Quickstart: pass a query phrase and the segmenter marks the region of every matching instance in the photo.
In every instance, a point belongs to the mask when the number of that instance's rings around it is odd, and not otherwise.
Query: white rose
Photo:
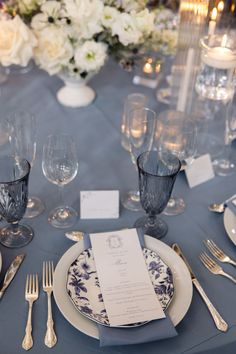
[[[125,13],[121,13],[120,15],[115,22],[112,27],[112,34],[114,35],[118,35],[119,39],[122,44],[126,46],[130,44],[137,44],[142,36],[142,34],[137,27],[135,19],[129,14]]]
[[[114,23],[119,15],[119,11],[116,8],[108,6],[105,6],[103,11],[102,22],[103,26],[107,28],[111,28]]]
[[[0,20],[0,63],[4,66],[8,66],[14,64],[24,66],[26,66],[31,58],[33,57],[33,48],[36,46],[37,42],[35,37],[28,27],[25,25],[18,15],[11,19],[4,19]]]
[[[94,41],[86,41],[84,44],[76,49],[74,58],[75,60],[76,65],[82,70],[80,71],[86,71],[88,72],[93,71],[97,71],[104,65],[106,57],[106,52],[107,48],[105,44],[103,43],[98,43]]]
[[[136,18],[137,27],[140,31],[147,35],[149,35],[154,29],[154,21],[155,17],[154,13],[149,12],[148,9],[146,9],[142,11],[135,14],[134,13],[135,20]]]
[[[89,39],[93,37],[93,35],[102,31],[101,20],[102,22],[103,8],[103,2],[100,0],[65,0],[65,15],[72,19],[73,25],[76,27],[78,35],[81,39]]]
[[[38,45],[35,51],[35,61],[41,68],[45,70],[51,75],[58,73],[62,68],[64,66],[68,65],[69,61],[73,56],[73,48],[67,35],[63,28],[53,27],[49,27],[35,33],[38,40]]]

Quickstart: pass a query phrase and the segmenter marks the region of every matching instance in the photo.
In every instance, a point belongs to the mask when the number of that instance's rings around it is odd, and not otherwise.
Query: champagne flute
[[[61,204],[50,212],[48,219],[49,223],[53,226],[57,228],[66,228],[72,226],[76,221],[78,216],[76,211],[72,207],[63,205],[62,202],[63,201],[62,194],[65,185],[69,183],[74,179],[77,174],[78,170],[78,164],[75,144],[72,137],[66,134],[48,135],[47,141],[43,148],[42,170],[45,176],[51,183],[56,184],[59,188],[61,199]]]
[[[31,170],[34,163],[36,155],[37,127],[36,117],[32,114],[28,112],[21,111],[17,112],[8,119],[9,131],[9,139],[11,147],[15,156],[27,159],[31,165]],[[45,207],[42,201],[37,197],[33,196],[29,196],[28,201],[27,208],[24,217],[28,218],[32,218],[38,216],[44,211]]]
[[[135,109],[146,107],[148,103],[148,97],[140,93],[132,93],[127,96],[124,103],[124,104],[121,127],[121,144],[125,150],[129,151],[129,142],[128,135],[129,137],[128,118],[129,112]]]
[[[129,149],[132,162],[137,171],[137,158],[142,152],[147,151],[151,149],[153,144],[156,126],[156,113],[150,109],[145,107],[134,109],[128,113],[128,131],[127,135],[129,143]],[[128,192],[126,196],[122,199],[122,203],[124,207],[130,210],[135,211],[142,210],[142,207],[140,203],[140,195],[138,190],[134,191]]]

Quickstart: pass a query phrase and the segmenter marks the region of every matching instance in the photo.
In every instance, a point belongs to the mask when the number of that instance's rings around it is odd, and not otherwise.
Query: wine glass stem
[[[64,201],[64,187],[65,186],[61,185],[59,187],[59,206],[62,206]]]

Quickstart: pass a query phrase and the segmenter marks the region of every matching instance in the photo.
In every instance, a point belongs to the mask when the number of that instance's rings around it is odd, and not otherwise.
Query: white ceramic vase
[[[96,96],[95,92],[91,87],[87,86],[87,83],[91,78],[94,74],[88,74],[86,78],[77,77],[79,78],[72,77],[63,73],[58,75],[64,82],[65,85],[57,92],[57,98],[59,102],[63,105],[70,107],[83,107],[87,106],[92,103]]]

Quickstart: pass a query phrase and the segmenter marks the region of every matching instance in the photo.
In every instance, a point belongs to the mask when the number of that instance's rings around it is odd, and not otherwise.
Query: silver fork
[[[57,338],[53,327],[54,325],[52,314],[51,300],[51,296],[53,289],[53,275],[54,271],[53,262],[43,262],[43,290],[47,293],[48,305],[48,311],[47,326],[47,330],[46,332],[44,341],[45,345],[51,348],[56,344],[57,340]]]
[[[222,267],[217,264],[207,253],[203,252],[199,257],[202,262],[207,269],[211,272],[216,275],[222,275],[228,278],[234,282],[235,283],[236,283],[236,279],[229,274],[223,271]]]
[[[217,246],[213,240],[207,239],[208,240],[204,240],[204,242],[206,246],[212,254],[212,255],[216,257],[219,261],[229,263],[235,266],[236,266],[236,262],[233,260],[227,255]]]
[[[25,334],[24,338],[22,342],[22,348],[26,350],[28,350],[33,346],[32,329],[32,310],[33,304],[38,298],[39,289],[38,284],[38,277],[37,273],[36,275],[29,274],[26,279],[25,296],[26,301],[29,303],[29,307],[28,314],[27,322],[25,330]]]

